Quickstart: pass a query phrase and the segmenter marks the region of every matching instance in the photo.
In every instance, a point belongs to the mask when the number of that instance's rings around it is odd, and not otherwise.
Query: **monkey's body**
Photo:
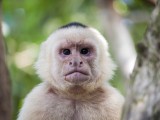
[[[92,93],[90,93],[87,97],[77,98],[78,99],[71,98],[62,93],[60,94],[49,85],[45,83],[43,83],[38,86],[29,94],[25,100],[26,101],[21,111],[21,115],[18,120],[118,120],[120,119],[122,103],[123,103],[123,97],[120,95],[118,91],[111,87],[101,88],[97,88],[96,92]],[[110,94],[106,93],[110,91]],[[30,106],[35,106],[33,107],[28,107]]]
[[[112,78],[115,66],[108,52],[108,46],[107,42],[103,36],[96,30],[92,28],[86,26],[79,23],[72,23],[62,27],[52,34],[47,40],[42,43],[40,54],[35,66],[39,77],[44,81],[40,85],[35,88],[27,97],[24,102],[24,104],[20,112],[18,120],[120,120],[121,113],[124,100],[123,96],[115,89],[110,85],[109,85],[107,81]]]

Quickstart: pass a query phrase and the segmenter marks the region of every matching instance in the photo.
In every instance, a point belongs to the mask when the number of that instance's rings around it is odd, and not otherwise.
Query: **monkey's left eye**
[[[85,55],[89,53],[89,49],[88,48],[85,48],[81,49],[80,53],[84,55]]]

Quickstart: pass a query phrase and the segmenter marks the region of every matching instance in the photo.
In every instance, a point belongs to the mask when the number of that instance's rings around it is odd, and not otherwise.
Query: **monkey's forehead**
[[[93,28],[90,28],[86,27],[88,28],[75,27],[71,27],[69,28],[59,29],[53,33],[51,34],[47,40],[47,41],[51,43],[52,42],[60,42],[60,43],[64,41],[65,40],[74,42],[74,41],[76,42],[83,41],[94,43],[99,46],[103,47],[108,48],[108,44],[106,40],[97,30]]]

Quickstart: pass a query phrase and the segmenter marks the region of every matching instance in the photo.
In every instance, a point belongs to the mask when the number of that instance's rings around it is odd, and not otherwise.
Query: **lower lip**
[[[88,80],[88,76],[80,72],[74,72],[70,74],[66,76],[65,75],[65,80],[72,83],[81,83]]]

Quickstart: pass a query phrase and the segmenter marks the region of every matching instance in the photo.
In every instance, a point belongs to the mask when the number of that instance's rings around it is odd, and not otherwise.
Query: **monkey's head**
[[[102,85],[107,80],[111,79],[115,66],[112,61],[108,52],[108,46],[107,42],[103,36],[96,30],[79,23],[71,23],[64,26],[63,26],[50,35],[48,39],[42,43],[40,54],[38,59],[36,63],[36,67],[38,75],[43,79],[41,80],[47,81],[55,87],[60,90],[66,91],[67,90],[71,88],[78,87],[80,87],[86,90],[90,91],[95,89]]]

